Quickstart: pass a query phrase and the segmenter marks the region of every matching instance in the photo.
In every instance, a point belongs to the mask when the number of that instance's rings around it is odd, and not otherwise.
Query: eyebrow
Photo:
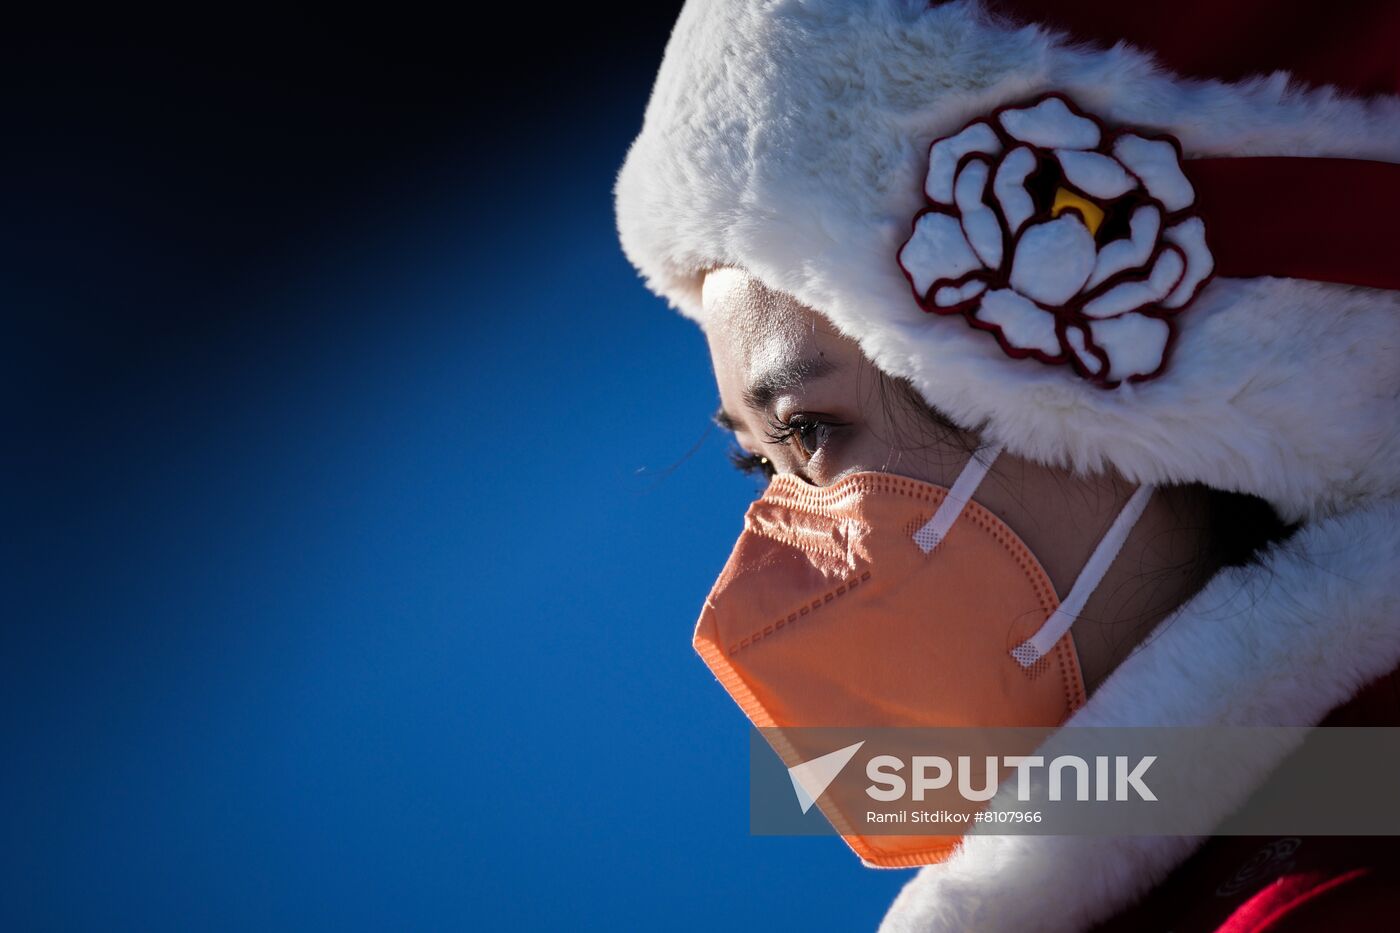
[[[780,392],[802,384],[806,381],[825,377],[840,369],[840,365],[826,358],[794,361],[774,368],[761,374],[744,390],[743,397],[746,405],[756,411],[763,411]],[[713,420],[719,427],[735,433],[738,421],[721,407],[713,414]]]
[[[749,384],[743,395],[745,403],[752,409],[762,412],[780,392],[797,386],[808,380],[824,377],[839,369],[839,364],[824,358],[798,360],[776,367],[761,374]]]

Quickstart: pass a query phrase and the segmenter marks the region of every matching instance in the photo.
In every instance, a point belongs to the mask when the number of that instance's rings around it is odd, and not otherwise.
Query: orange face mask
[[[788,473],[776,476],[745,516],[745,528],[704,606],[693,641],[698,653],[757,727],[1053,727],[1084,703],[1085,691],[1069,627],[1116,555],[1151,494],[1151,487],[1140,486],[1099,544],[1062,605],[1039,562],[1014,532],[971,498],[999,450],[975,454],[950,489],[879,471],[851,474],[826,487],[813,486]],[[886,868],[930,864],[947,858],[960,836],[844,835],[865,862]]]

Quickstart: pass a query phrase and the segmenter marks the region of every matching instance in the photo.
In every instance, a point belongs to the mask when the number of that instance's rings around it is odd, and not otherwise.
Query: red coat
[[[1166,933],[1332,933],[1400,929],[1400,845],[1394,837],[1214,837],[1136,905],[1096,928],[1099,933]],[[1367,726],[1400,726],[1400,670],[1380,680],[1329,716],[1324,725]]]

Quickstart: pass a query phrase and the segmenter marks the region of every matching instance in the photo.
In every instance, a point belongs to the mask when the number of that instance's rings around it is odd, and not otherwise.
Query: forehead
[[[854,343],[838,333],[826,319],[787,295],[772,290],[750,274],[738,269],[722,268],[708,273],[703,283],[702,298],[706,313],[705,331],[718,378],[748,377],[796,360],[835,354],[843,356],[858,352]]]

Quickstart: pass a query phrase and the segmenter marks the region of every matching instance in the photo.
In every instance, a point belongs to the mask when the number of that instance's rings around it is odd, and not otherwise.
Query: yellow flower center
[[[1104,210],[1093,202],[1064,188],[1060,187],[1056,190],[1051,212],[1053,217],[1057,217],[1066,210],[1075,210],[1080,216],[1091,235],[1096,235],[1098,230],[1104,219]]]

